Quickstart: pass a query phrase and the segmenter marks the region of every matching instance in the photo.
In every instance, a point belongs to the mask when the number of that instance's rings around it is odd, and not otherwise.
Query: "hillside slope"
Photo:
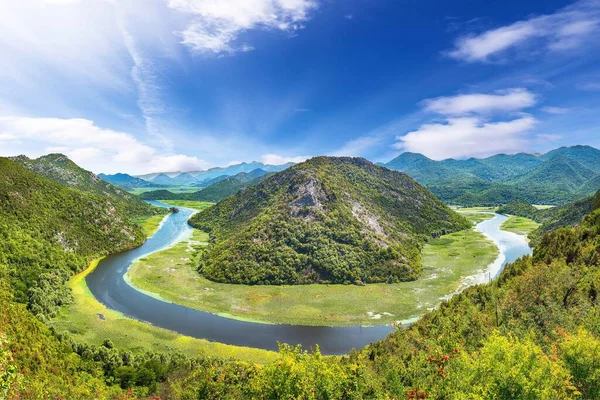
[[[201,273],[214,281],[253,284],[301,284],[317,282],[378,282],[415,280],[420,274],[420,244],[425,238],[447,232],[468,228],[470,224],[406,175],[377,166],[363,159],[351,158],[316,157],[270,177],[260,184],[243,190],[193,217],[190,222],[193,226],[210,232],[213,243],[204,254],[200,268]]]
[[[19,301],[28,303],[35,315],[50,316],[55,312],[55,306],[67,300],[64,293],[55,298],[52,291],[60,289],[69,275],[84,268],[92,258],[140,245],[145,239],[145,235],[139,226],[131,223],[108,198],[67,187],[37,174],[6,158],[0,158],[0,263],[9,266],[11,285]]]
[[[157,187],[163,186],[142,179],[134,177],[130,175],[122,173],[118,173],[111,175],[103,174],[99,174],[98,177],[108,182],[125,190],[130,190],[135,188],[152,187]]]
[[[28,169],[42,176],[50,179],[69,187],[108,198],[113,206],[125,214],[132,216],[141,216],[150,215],[155,212],[152,207],[142,201],[136,196],[129,193],[122,189],[107,182],[91,172],[80,167],[63,154],[50,154],[35,159],[31,159],[22,155],[11,159]]]

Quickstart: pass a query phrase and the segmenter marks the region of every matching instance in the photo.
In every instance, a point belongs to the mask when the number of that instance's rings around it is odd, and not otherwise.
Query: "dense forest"
[[[221,282],[256,284],[279,284],[385,282],[415,280],[420,274],[420,245],[426,238],[471,227],[468,221],[451,210],[408,176],[373,164],[363,159],[323,157],[317,157],[276,174],[259,184],[243,191],[194,216],[190,221],[191,225],[211,233],[212,243],[201,258],[200,272],[209,279]]]
[[[448,203],[465,206],[490,206],[509,203],[516,200],[525,200],[533,204],[549,204],[558,205],[567,203],[596,192],[600,186],[600,150],[587,146],[562,147],[542,155],[520,153],[514,155],[500,154],[481,159],[472,158],[465,160],[450,159],[439,161],[435,161],[417,153],[404,153],[383,166],[405,172],[432,191],[437,196]]]

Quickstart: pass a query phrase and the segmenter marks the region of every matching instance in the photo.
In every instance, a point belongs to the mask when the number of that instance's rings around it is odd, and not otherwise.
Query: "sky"
[[[191,171],[255,160],[271,164],[300,161],[316,155],[359,156],[383,163],[406,151],[421,153],[433,159],[483,157],[499,153],[544,152],[561,146],[584,144],[600,147],[600,0],[561,1],[465,0],[146,0],[0,0],[0,157],[22,154],[32,157],[54,152],[63,153],[85,168],[95,172],[139,174],[162,171]]]

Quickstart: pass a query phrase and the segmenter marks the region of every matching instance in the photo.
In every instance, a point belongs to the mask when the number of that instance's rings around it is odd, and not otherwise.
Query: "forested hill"
[[[118,210],[131,216],[142,216],[151,214],[154,212],[152,208],[138,197],[127,192],[122,189],[107,182],[91,172],[80,167],[63,154],[50,154],[34,159],[30,159],[23,155],[11,158],[14,161],[42,176],[53,180],[67,186],[87,192],[96,194],[108,198],[113,206],[117,208]]]
[[[600,150],[586,145],[560,148],[540,156],[522,153],[511,155],[501,154],[481,159],[471,158],[464,160],[449,159],[440,161],[435,161],[417,153],[404,153],[384,165],[388,168],[405,172],[429,189],[441,199],[452,204],[467,206],[474,205],[489,205],[506,204],[516,200],[525,200],[534,204],[564,204],[594,193],[600,188]]]
[[[415,280],[420,276],[420,245],[425,238],[470,227],[469,223],[408,176],[373,164],[361,158],[316,157],[270,177],[260,184],[243,190],[193,217],[190,222],[193,226],[210,232],[213,243],[203,255],[200,272],[214,281],[256,284],[288,284],[322,282],[342,283],[347,282],[377,282]]]
[[[109,198],[71,188],[41,176],[6,158],[0,158],[0,263],[8,267],[11,286],[18,301],[27,303],[34,314],[43,318],[54,315],[57,306],[70,298],[62,285],[69,275],[84,268],[92,258],[133,247],[142,243],[146,237],[140,227],[130,222],[127,216],[121,213]]]

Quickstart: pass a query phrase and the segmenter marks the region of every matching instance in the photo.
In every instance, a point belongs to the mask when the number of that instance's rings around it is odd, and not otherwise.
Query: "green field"
[[[530,219],[523,217],[514,216],[510,215],[508,220],[507,220],[501,225],[501,229],[507,231],[517,233],[517,234],[527,236],[531,232],[536,229],[540,226],[540,224]]]
[[[74,303],[63,308],[58,317],[52,320],[49,324],[59,332],[70,332],[74,339],[79,342],[101,345],[105,339],[109,339],[118,347],[136,352],[153,351],[160,351],[169,352],[178,351],[190,356],[208,355],[229,358],[234,358],[251,362],[269,362],[275,359],[278,354],[269,351],[226,345],[185,336],[129,318],[118,312],[111,310],[96,300],[86,285],[85,278],[96,266],[100,260],[95,260],[88,269],[72,278],[69,283],[74,295]]]
[[[268,323],[282,323],[312,325],[375,325],[412,319],[437,306],[444,297],[463,288],[463,278],[475,273],[489,264],[497,257],[498,251],[495,245],[475,230],[467,230],[432,240],[423,247],[423,276],[419,281],[394,284],[369,284],[365,286],[345,285],[254,286],[215,283],[201,277],[196,271],[197,259],[207,238],[206,234],[196,230],[190,242],[181,243],[161,252],[151,255],[136,262],[128,272],[129,279],[137,287],[167,300],[205,311],[237,319]],[[469,214],[477,219],[490,218],[491,214]]]
[[[154,216],[142,218],[137,219],[135,222],[142,227],[142,228],[146,233],[147,237],[151,237],[158,229],[162,221],[167,215],[154,215]]]

